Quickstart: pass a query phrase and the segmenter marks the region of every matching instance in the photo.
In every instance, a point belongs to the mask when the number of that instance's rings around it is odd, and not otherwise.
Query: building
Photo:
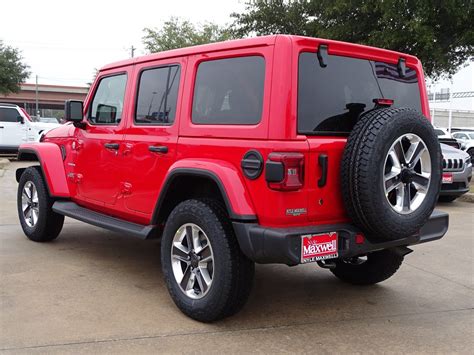
[[[38,84],[38,105],[39,115],[42,117],[51,117],[62,118],[64,115],[64,101],[70,99],[79,100],[83,101],[87,95],[88,87],[66,86],[52,85]],[[0,102],[16,104],[25,109],[32,116],[37,115],[36,110],[36,84],[22,84],[19,92],[6,95],[0,95]]]

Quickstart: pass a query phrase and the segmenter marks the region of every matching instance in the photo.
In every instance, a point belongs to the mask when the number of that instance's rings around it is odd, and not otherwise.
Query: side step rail
[[[156,226],[149,225],[147,226],[126,221],[84,208],[73,202],[69,201],[55,201],[52,207],[53,211],[59,214],[79,220],[95,226],[104,228],[115,232],[122,233],[143,239],[150,239],[156,236]]]

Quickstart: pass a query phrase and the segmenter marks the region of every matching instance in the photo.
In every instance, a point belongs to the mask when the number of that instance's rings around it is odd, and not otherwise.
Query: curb
[[[474,203],[474,193],[470,193],[470,192],[459,197],[458,200],[461,201],[465,202]]]

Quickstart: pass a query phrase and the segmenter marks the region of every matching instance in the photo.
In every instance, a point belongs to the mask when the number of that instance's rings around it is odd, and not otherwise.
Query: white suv
[[[61,126],[58,124],[37,122],[33,122],[27,113],[20,108],[19,106],[11,104],[0,103],[0,152],[7,152],[16,153],[20,144],[27,142],[38,141],[41,135],[54,128]]]

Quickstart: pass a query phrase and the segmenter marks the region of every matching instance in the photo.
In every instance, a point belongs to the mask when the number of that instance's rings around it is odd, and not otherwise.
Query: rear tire
[[[399,268],[403,261],[404,257],[390,249],[374,252],[367,255],[367,259],[361,263],[356,264],[362,260],[360,258],[356,258],[346,261],[338,259],[336,262],[336,267],[330,270],[336,277],[345,282],[358,285],[372,285],[383,281],[391,277]]]
[[[247,258],[241,251],[228,217],[224,209],[217,201],[209,199],[184,201],[174,208],[167,220],[163,234],[161,245],[161,263],[168,290],[174,302],[183,313],[196,320],[203,322],[212,322],[232,315],[239,311],[247,301],[253,283],[254,273],[254,263]]]
[[[20,178],[17,196],[17,207],[20,223],[25,234],[30,240],[37,242],[47,242],[56,239],[62,229],[64,221],[64,216],[56,213],[51,209],[54,201],[49,195],[42,173],[37,167],[29,167],[23,173]]]

